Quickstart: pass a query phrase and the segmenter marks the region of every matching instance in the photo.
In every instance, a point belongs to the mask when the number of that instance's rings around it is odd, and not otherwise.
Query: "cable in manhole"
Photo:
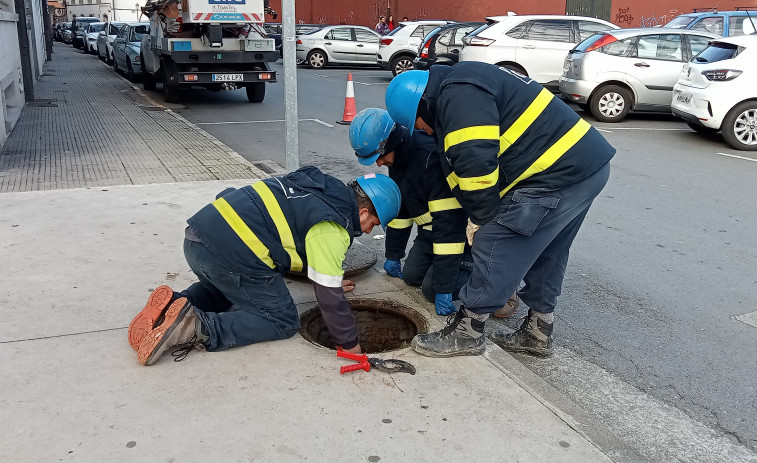
[[[428,324],[426,320],[420,313],[409,307],[394,301],[365,298],[349,298],[348,302],[351,307],[353,316],[358,327],[360,345],[363,351],[369,353],[377,353],[401,349],[409,346],[414,336],[419,333],[424,333],[428,331]],[[323,319],[320,308],[316,306],[302,314],[300,318],[301,325],[300,334],[311,343],[335,350],[336,345]]]

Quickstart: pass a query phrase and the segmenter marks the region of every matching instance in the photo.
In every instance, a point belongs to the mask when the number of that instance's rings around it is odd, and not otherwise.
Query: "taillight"
[[[744,72],[739,70],[725,69],[719,69],[717,70],[702,71],[702,75],[706,78],[711,81],[729,81],[734,79]]]
[[[467,37],[463,38],[464,45],[475,46],[488,46],[496,41],[493,39],[489,39],[475,36],[473,37]]]
[[[429,47],[426,45],[424,45],[420,54],[420,57],[423,58],[427,58],[430,56],[428,55]]]
[[[584,52],[589,52],[600,48],[613,42],[617,41],[617,38],[609,34],[606,34],[597,40],[590,46]]]
[[[390,45],[393,41],[393,39],[391,38],[382,38],[380,41],[381,44],[384,45]]]
[[[302,42],[299,38],[296,42],[297,45],[302,45]]]

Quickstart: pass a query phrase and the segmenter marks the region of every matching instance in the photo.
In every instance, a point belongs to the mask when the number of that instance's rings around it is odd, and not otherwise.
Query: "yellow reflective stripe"
[[[456,198],[444,198],[446,199],[433,200],[428,203],[430,213],[431,212],[437,212],[461,208],[461,206]]]
[[[577,143],[588,131],[592,126],[583,119],[579,119],[579,121],[544,153],[516,179],[500,192],[500,197],[503,196],[519,182],[537,173],[544,171],[555,163],[560,157]]]
[[[523,113],[518,118],[505,132],[500,138],[500,149],[498,155],[503,154],[533,123],[536,119],[553,99],[552,93],[545,89],[542,90]]]
[[[388,227],[398,229],[402,229],[410,227],[414,224],[412,219],[400,219],[396,218],[389,222]]]
[[[430,212],[426,212],[425,214],[415,217],[412,219],[416,224],[421,225],[431,223],[432,220]]]
[[[464,250],[465,242],[461,242],[459,243],[433,243],[433,253],[436,255],[449,255],[462,254]]]
[[[282,210],[278,202],[268,186],[264,182],[260,181],[252,185],[253,188],[261,197],[265,206],[269,213],[277,229],[283,247],[290,257],[290,270],[300,272],[303,267],[303,262],[297,252],[290,226],[287,222]]]
[[[432,225],[426,225],[422,227],[423,230],[432,231]]]
[[[459,184],[459,180],[457,176],[454,172],[453,172],[448,175],[446,179],[449,186],[451,190],[455,188]]]
[[[212,203],[233,230],[239,237],[258,258],[271,268],[275,268],[275,265],[270,256],[270,251],[251,230],[228,203],[224,198],[220,198]]]
[[[495,170],[489,174],[483,176],[473,177],[458,178],[460,189],[464,191],[471,191],[484,189],[496,185],[499,178],[499,165]]]
[[[451,147],[464,142],[475,140],[498,140],[500,135],[499,130],[499,126],[493,125],[484,125],[480,126],[474,126],[462,128],[449,133],[444,137],[445,152]]]

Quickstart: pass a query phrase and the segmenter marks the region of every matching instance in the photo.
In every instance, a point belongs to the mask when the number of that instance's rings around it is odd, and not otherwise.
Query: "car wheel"
[[[106,53],[106,62],[109,64],[113,64],[114,62],[114,58],[112,53],[112,51],[110,55],[107,55],[107,50]]]
[[[686,121],[687,126],[696,132],[705,135],[710,135],[714,134],[718,132],[718,129],[707,127]]]
[[[413,58],[408,55],[403,55],[395,57],[391,60],[390,66],[392,70],[393,76],[400,74],[405,71],[413,69]]]
[[[115,59],[113,57],[112,61],[112,65],[115,72],[120,74],[120,69],[119,71],[118,65]]]
[[[131,82],[135,82],[136,78],[131,61],[127,59],[127,79]]]
[[[737,105],[729,111],[724,120],[721,127],[723,136],[728,145],[735,149],[745,151],[757,151],[757,101],[747,101]]]
[[[590,106],[591,112],[598,121],[605,122],[618,122],[625,118],[632,105],[632,99],[628,90],[622,87],[614,85],[607,85],[597,90],[591,99]]]
[[[309,66],[314,69],[318,69],[324,67],[329,63],[324,51],[316,50],[312,50],[307,56],[306,60]]]
[[[105,56],[101,54],[100,53],[98,48],[98,57],[101,61],[106,62],[107,60]]]
[[[265,86],[265,82],[259,82],[247,84],[245,88],[249,103],[261,103],[264,99],[266,90]]]

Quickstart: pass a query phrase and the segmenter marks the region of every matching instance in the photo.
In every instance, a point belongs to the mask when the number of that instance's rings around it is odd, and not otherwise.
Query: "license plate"
[[[217,82],[228,82],[243,81],[244,79],[243,74],[212,74],[212,81]]]
[[[244,42],[244,51],[275,51],[275,41],[272,39],[246,39]]]
[[[677,100],[684,103],[689,103],[691,99],[692,95],[692,94],[684,92],[680,92],[677,96]]]

